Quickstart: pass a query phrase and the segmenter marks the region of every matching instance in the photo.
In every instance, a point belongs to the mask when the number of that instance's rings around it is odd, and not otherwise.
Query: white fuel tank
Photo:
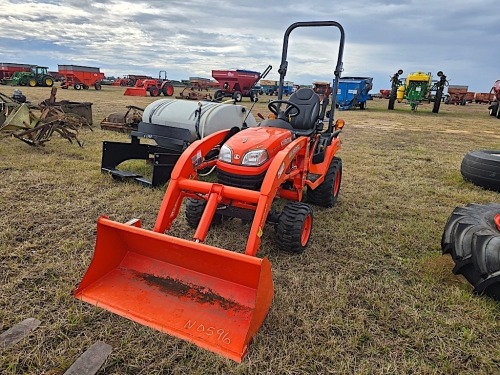
[[[198,103],[202,103],[201,117],[199,127],[199,133],[202,138],[220,130],[229,129],[236,126],[241,128],[244,120],[249,127],[253,127],[257,125],[256,120],[246,107],[240,105],[210,102],[206,101],[194,101],[171,99],[160,99],[148,105],[144,110],[142,120],[143,122],[169,126],[187,129],[191,132],[192,137],[191,142],[197,139],[196,128],[196,121],[195,112],[198,108]]]

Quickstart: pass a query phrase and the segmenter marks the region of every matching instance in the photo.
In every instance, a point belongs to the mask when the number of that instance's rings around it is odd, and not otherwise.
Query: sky
[[[390,87],[389,77],[402,68],[405,74],[416,71],[431,72],[435,80],[439,71],[443,71],[452,85],[469,85],[469,91],[488,92],[496,79],[500,79],[500,0],[363,0],[351,1],[317,0],[313,1],[215,0],[91,0],[0,0],[0,62],[20,63],[42,65],[56,71],[58,65],[78,65],[98,67],[108,76],[120,76],[128,74],[146,74],[157,77],[159,70],[166,70],[170,79],[186,79],[193,76],[211,78],[212,69],[244,69],[262,71],[270,64],[274,67],[266,79],[277,79],[285,30],[290,24],[300,21],[338,21],[345,30],[345,40],[342,76],[373,77],[373,92]],[[339,34],[336,28],[301,29],[291,32],[288,53],[288,73],[285,79],[300,84],[310,84],[315,80],[332,80],[339,46]]]

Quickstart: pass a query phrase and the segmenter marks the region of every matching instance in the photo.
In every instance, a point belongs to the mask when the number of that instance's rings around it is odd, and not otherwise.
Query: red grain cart
[[[468,86],[460,85],[449,85],[448,88],[448,93],[449,95],[445,101],[445,104],[465,105],[466,103],[466,95],[468,91]]]
[[[16,72],[30,72],[33,65],[29,64],[4,63],[0,63],[0,80],[5,79],[10,79],[12,75]]]
[[[465,98],[467,102],[472,103],[474,101],[475,97],[475,92],[467,92]]]
[[[481,104],[483,103],[487,103],[487,104],[493,101],[494,97],[493,93],[489,92],[491,93],[476,93],[474,99],[475,103]]]
[[[262,74],[256,71],[242,70],[212,70],[212,77],[219,83],[219,89],[215,91],[214,96],[215,99],[221,99],[225,97],[231,97],[236,101],[240,103],[243,97],[250,97],[253,102],[255,94],[252,90],[253,86],[262,78],[266,76],[272,68],[270,64]]]
[[[389,99],[391,91],[391,89],[381,89],[380,92],[382,98],[385,99]]]
[[[59,74],[63,75],[64,79],[61,85],[61,88],[66,89],[72,85],[76,90],[86,89],[85,90],[89,89],[90,86],[94,86],[95,90],[101,90],[101,82],[104,78],[104,73],[101,73],[99,68],[73,65],[58,65]]]

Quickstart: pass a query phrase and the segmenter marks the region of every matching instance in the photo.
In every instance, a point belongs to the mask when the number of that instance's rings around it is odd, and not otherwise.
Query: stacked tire
[[[442,236],[441,245],[443,254],[450,254],[455,264],[452,273],[463,275],[474,287],[474,292],[478,294],[484,294],[500,301],[500,204],[491,203],[486,205],[472,204],[455,208],[447,222]]]
[[[487,189],[500,192],[500,151],[490,150],[479,150],[475,151],[472,151],[466,154],[461,163],[461,173],[465,180]]]

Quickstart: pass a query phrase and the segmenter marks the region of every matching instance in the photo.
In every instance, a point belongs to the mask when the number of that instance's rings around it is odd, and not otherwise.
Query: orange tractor
[[[289,35],[295,28],[325,26],[336,27],[341,32],[333,89],[336,93],[341,72],[345,30],[336,21],[296,22],[285,31],[280,73],[278,99],[269,103],[268,108],[275,115],[250,128],[222,130],[190,144],[176,163],[153,230],[144,229],[137,218],[123,224],[104,217],[98,218],[96,246],[93,259],[83,279],[74,291],[75,297],[127,318],[186,340],[239,362],[246,354],[249,343],[264,321],[273,300],[273,283],[270,263],[267,258],[257,258],[257,254],[266,223],[276,227],[277,248],[299,254],[307,248],[313,229],[313,212],[310,206],[301,202],[304,194],[313,205],[331,207],[337,202],[342,176],[342,161],[336,155],[341,146],[339,135],[344,124],[342,120],[333,121],[336,99],[333,95],[328,123],[325,130],[323,122],[326,107],[315,92],[308,88],[301,89],[283,101],[283,85],[288,63],[286,59]],[[238,218],[251,223],[249,236],[244,253],[218,248],[204,243],[211,226],[222,222],[227,218]],[[183,200],[187,224],[195,229],[192,241],[175,237],[167,233],[181,209]],[[197,176],[211,167],[217,170],[217,182],[200,181]],[[289,201],[280,212],[273,204],[278,197]]]
[[[124,95],[127,96],[147,96],[147,92],[151,97],[156,97],[162,94],[165,96],[172,96],[174,93],[174,87],[167,78],[167,71],[159,71],[159,79],[137,79],[133,87],[129,87],[125,90]]]

